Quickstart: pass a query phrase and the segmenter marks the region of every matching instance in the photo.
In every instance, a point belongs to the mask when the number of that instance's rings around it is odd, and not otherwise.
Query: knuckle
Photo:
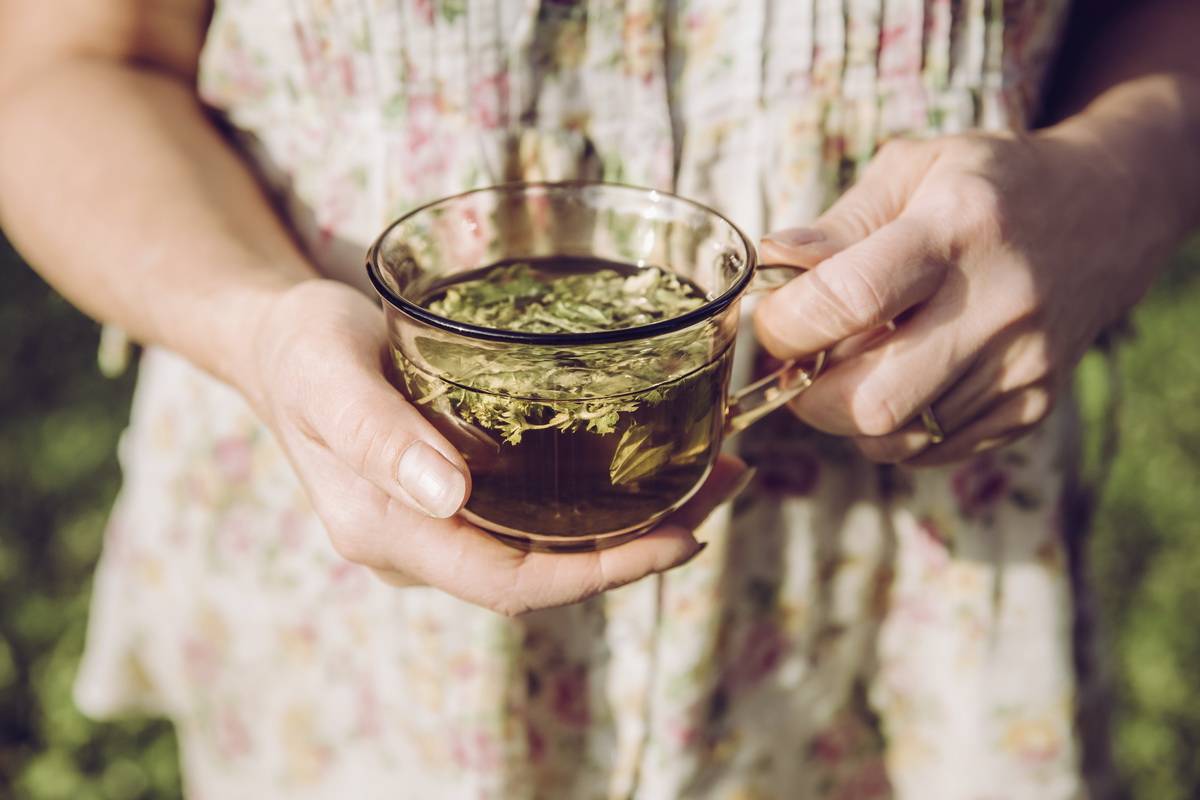
[[[978,172],[987,173],[1011,158],[1014,146],[1019,144],[1021,137],[1005,132],[995,132],[973,131],[943,139],[943,146],[949,160],[965,169]]]
[[[336,553],[345,560],[359,564],[373,564],[372,549],[361,531],[340,527],[328,526],[329,536],[330,541]]]
[[[413,438],[402,428],[396,425],[381,424],[379,415],[372,412],[363,401],[351,401],[338,416],[334,424],[331,446],[346,462],[351,468],[361,475],[366,475],[374,468],[395,463]]]
[[[846,268],[823,274],[818,270],[812,273],[812,284],[821,307],[835,325],[842,331],[859,331],[871,329],[885,322],[883,301],[880,294],[859,269]]]
[[[896,137],[885,140],[879,147],[872,164],[900,161],[907,161],[916,155],[925,144],[921,141],[916,139],[904,137]]]
[[[1002,195],[998,188],[992,181],[978,175],[967,175],[962,177],[952,193],[951,201],[958,210],[957,212],[967,228],[967,233],[974,238],[982,238],[987,241],[998,241],[1003,238],[1006,228],[1005,222],[1007,213]]]
[[[1039,336],[1037,344],[1030,357],[1029,374],[1025,377],[1029,383],[1036,384],[1047,380],[1057,372],[1057,363],[1049,343],[1045,336]]]
[[[1043,385],[1039,385],[1026,390],[1024,394],[1021,421],[1026,425],[1036,425],[1048,418],[1054,407],[1056,400],[1055,393],[1051,387]]]
[[[945,180],[922,201],[925,211],[941,222],[941,237],[952,250],[968,246],[974,248],[1001,243],[1010,233],[1009,211],[1004,197],[998,186],[982,174],[958,170],[951,179]]]
[[[1046,324],[1046,299],[1033,280],[1024,280],[1017,282],[1012,282],[1005,292],[1005,306],[1013,320],[1023,322],[1035,329],[1041,329]]]
[[[1007,369],[1008,375],[1001,380],[1001,388],[1005,390],[1017,390],[1048,383],[1059,373],[1059,363],[1048,336],[1041,332],[1034,332],[1025,336],[1017,346],[1020,350],[1012,357],[1011,366]]]
[[[871,437],[882,437],[895,432],[901,427],[902,420],[886,394],[875,390],[867,389],[857,392],[851,406],[851,418],[862,434]]]

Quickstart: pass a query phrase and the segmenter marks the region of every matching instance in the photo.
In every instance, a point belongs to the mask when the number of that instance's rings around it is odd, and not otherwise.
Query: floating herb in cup
[[[490,349],[419,335],[414,342],[420,364],[397,354],[395,362],[407,395],[461,448],[471,467],[474,487],[468,510],[496,526],[566,537],[589,537],[661,518],[701,482],[720,439],[731,348],[711,353],[712,337],[687,329],[655,339],[570,349],[539,345]],[[706,298],[696,286],[665,270],[589,259],[560,258],[506,262],[462,275],[429,291],[422,305],[440,316],[488,328],[537,333],[584,333],[640,326],[678,316],[702,305]]]

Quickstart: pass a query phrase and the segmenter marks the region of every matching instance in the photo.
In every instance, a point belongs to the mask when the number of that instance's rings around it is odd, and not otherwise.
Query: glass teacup
[[[735,225],[711,209],[672,194],[616,184],[573,182],[553,184],[510,184],[468,192],[423,206],[391,224],[371,247],[367,260],[368,275],[383,300],[390,338],[392,379],[409,400],[461,451],[471,470],[473,490],[462,515],[503,542],[525,549],[566,552],[607,548],[641,535],[686,502],[705,481],[724,439],[802,393],[822,367],[823,354],[802,365],[794,363],[734,394],[728,392],[740,300],[769,267],[758,266],[753,244]],[[601,264],[618,271],[635,291],[655,292],[656,266],[678,277],[703,299],[690,311],[631,327],[546,333],[486,327],[439,315],[429,308],[448,286],[497,264]]]

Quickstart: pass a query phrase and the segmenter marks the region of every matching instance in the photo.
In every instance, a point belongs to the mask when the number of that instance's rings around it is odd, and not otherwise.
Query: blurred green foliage
[[[96,369],[97,327],[55,294],[0,241],[0,470],[0,796],[38,800],[133,800],[180,797],[181,791],[174,736],[169,723],[140,720],[101,724],[85,719],[73,706],[71,688],[83,644],[92,570],[99,554],[102,528],[119,483],[115,451],[118,435],[127,421],[134,375],[108,381]]]
[[[1135,315],[1136,338],[1120,350],[1119,361],[1125,395],[1119,419],[1120,451],[1098,512],[1090,550],[1090,575],[1095,591],[1116,695],[1113,713],[1115,754],[1132,797],[1177,800],[1200,797],[1200,626],[1193,615],[1200,611],[1200,351],[1195,334],[1200,317],[1200,242],[1198,238],[1183,250]]]
[[[82,717],[72,704],[70,690],[83,641],[91,571],[99,552],[102,527],[119,482],[114,446],[127,417],[133,375],[113,381],[102,378],[95,367],[97,327],[69,307],[0,243],[0,490],[0,788],[0,797],[58,800],[173,798],[181,793],[173,732],[164,722],[95,723]],[[1114,685],[1113,742],[1124,796],[1180,800],[1200,795],[1200,628],[1192,615],[1200,606],[1200,355],[1193,332],[1200,315],[1200,243],[1196,241],[1180,255],[1136,315],[1137,336],[1118,355],[1126,391],[1119,423],[1121,446],[1087,552],[1104,635],[1102,653]],[[1089,363],[1081,373],[1081,400],[1093,418],[1104,411],[1102,371]]]

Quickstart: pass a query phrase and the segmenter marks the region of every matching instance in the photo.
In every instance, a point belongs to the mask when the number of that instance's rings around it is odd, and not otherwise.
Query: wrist
[[[1087,315],[1089,335],[1094,335],[1124,317],[1151,285],[1155,275],[1179,242],[1185,229],[1178,211],[1176,191],[1162,173],[1162,159],[1148,146],[1154,139],[1138,130],[1081,113],[1051,128],[1036,132],[1032,138],[1037,154],[1039,191],[1047,193],[1046,206],[1055,210],[1047,219],[1042,241],[1058,241],[1062,247],[1053,250],[1056,268],[1088,275],[1087,281],[1103,287]]]
[[[1082,165],[1114,204],[1121,205],[1126,218],[1137,222],[1142,232],[1169,251],[1200,223],[1200,111],[1200,80],[1178,75],[1155,75],[1137,79],[1110,89],[1078,113],[1049,128],[1037,132],[1034,137],[1060,154],[1070,152],[1077,167]]]
[[[253,409],[262,416],[267,407],[269,386],[265,370],[275,356],[281,336],[281,327],[304,324],[304,320],[292,319],[281,309],[298,287],[320,279],[314,278],[286,278],[281,275],[278,280],[258,286],[247,287],[228,299],[229,317],[238,321],[229,327],[214,371],[241,394]]]
[[[231,381],[261,418],[269,422],[277,403],[293,397],[297,385],[308,381],[327,367],[329,358],[343,362],[356,359],[369,369],[380,370],[381,337],[385,334],[378,306],[358,289],[335,280],[311,276],[274,287],[246,299],[241,318],[249,322],[239,332],[230,362],[234,377]]]

